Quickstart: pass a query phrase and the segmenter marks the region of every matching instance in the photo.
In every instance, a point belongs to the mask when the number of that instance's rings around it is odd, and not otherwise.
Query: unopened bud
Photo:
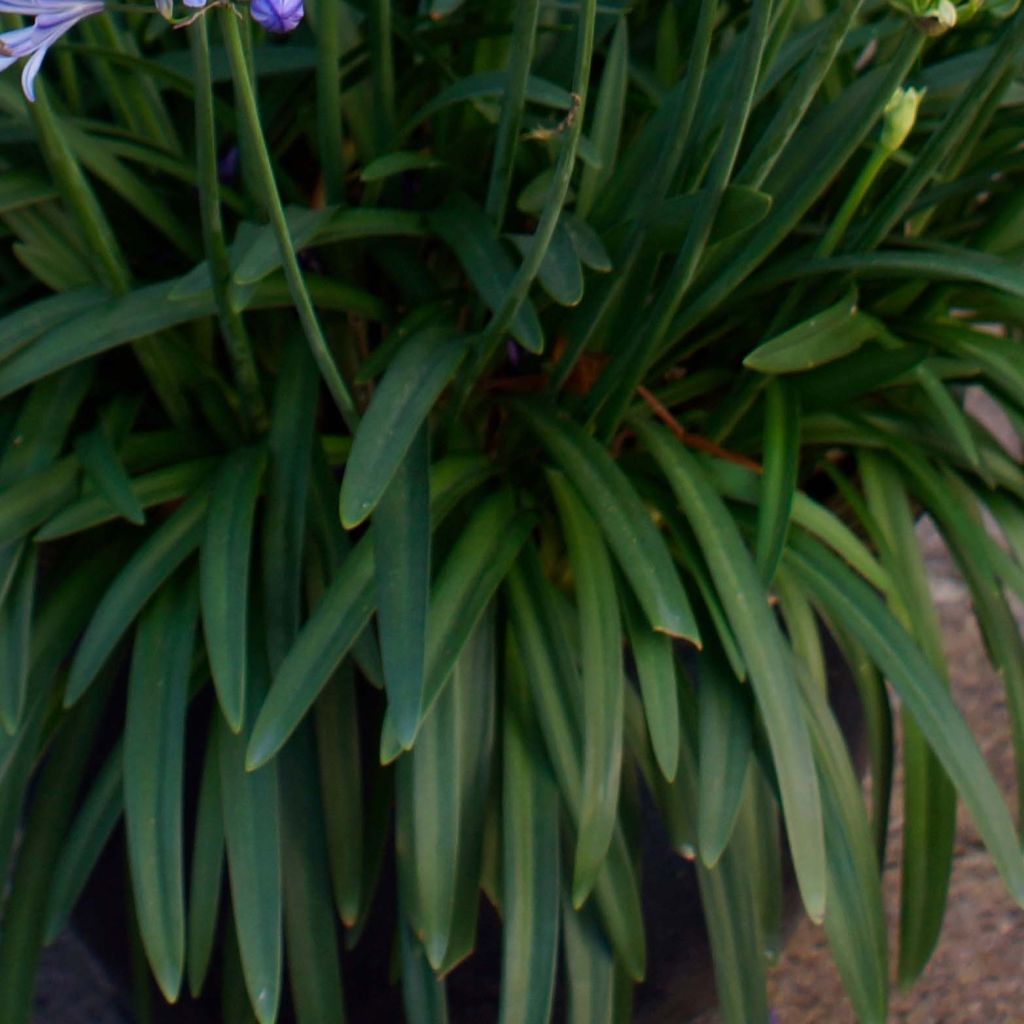
[[[896,90],[884,108],[880,144],[885,151],[891,153],[897,151],[907,139],[915,124],[920,103],[925,93],[925,89],[903,88]]]

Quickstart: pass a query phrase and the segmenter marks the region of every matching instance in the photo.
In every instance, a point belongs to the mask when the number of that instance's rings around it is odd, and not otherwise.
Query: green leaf
[[[574,423],[559,418],[539,402],[519,400],[512,406],[539,439],[579,492],[602,528],[607,542],[654,629],[672,636],[699,643],[699,636],[686,595],[665,544],[632,486],[606,450]]]
[[[250,770],[265,763],[277,752],[316,699],[370,619],[376,603],[372,541],[364,536],[351,550],[276,673],[272,688],[256,722],[248,753]],[[460,497],[476,486],[489,470],[479,459],[455,457],[438,463],[431,470],[431,507],[434,520],[440,523]]]
[[[680,737],[679,724],[678,685],[672,641],[667,635],[657,633],[650,628],[631,593],[625,591],[619,594],[640,688],[647,727],[655,759],[664,778],[670,783],[674,780],[678,765]]]
[[[627,17],[619,17],[608,50],[595,101],[590,133],[601,165],[600,170],[589,165],[584,167],[576,203],[576,214],[584,219],[592,208],[599,193],[611,178],[615,168],[615,159],[619,150],[629,78],[629,40]]]
[[[839,302],[757,347],[744,360],[744,366],[768,374],[782,374],[803,372],[839,359],[856,351],[867,341],[879,336],[880,329],[877,321],[858,310],[856,290],[851,289]]]
[[[80,705],[61,718],[35,786],[35,798],[26,817],[17,863],[4,910],[4,927],[0,937],[0,1016],[13,1024],[30,1021],[32,1014],[33,995],[50,897],[59,854],[64,844],[76,805],[76,800],[107,705],[111,685],[97,685]]]
[[[425,153],[409,151],[401,151],[382,155],[370,161],[359,175],[364,183],[378,182],[394,176],[410,172],[446,168],[445,161]]]
[[[75,452],[87,477],[93,484],[100,495],[124,518],[137,525],[145,523],[145,515],[122,463],[110,440],[101,428],[75,439]]]
[[[639,420],[634,424],[639,436],[659,464],[698,539],[746,663],[776,767],[793,858],[804,904],[812,919],[821,920],[825,909],[825,858],[821,806],[807,726],[803,718],[796,682],[787,662],[785,644],[768,603],[768,595],[731,515],[704,475],[697,460],[666,431]]]
[[[390,364],[359,427],[347,464],[340,497],[341,523],[349,530],[367,519],[377,505],[436,401],[461,361],[465,351],[465,340],[443,328],[430,328],[408,339]]]
[[[557,960],[561,880],[557,789],[544,753],[530,706],[530,688],[514,642],[506,645],[506,704],[503,715],[503,767],[502,792],[503,839],[502,858],[502,904],[504,911],[502,969],[498,1024],[547,1024],[551,1015]]]
[[[551,243],[542,260],[538,274],[538,282],[551,299],[560,305],[570,307],[577,305],[583,297],[584,291],[583,273],[579,258],[571,236],[560,220],[552,237]],[[515,234],[508,237],[522,257],[526,257],[533,243],[530,235]]]
[[[335,903],[342,922],[349,928],[355,927],[362,903],[364,826],[364,803],[361,749],[354,676],[350,664],[345,662],[317,700],[314,711],[324,820]]]
[[[52,880],[43,944],[50,945],[64,929],[103,851],[108,845],[123,812],[122,744],[118,742],[96,775],[88,794],[83,801],[63,845]]]
[[[300,728],[282,753],[280,760],[282,867],[284,895],[284,923],[291,995],[298,1024],[317,1024],[328,1021],[344,1024],[345,1019],[337,937],[332,903],[330,878],[313,739],[313,729],[307,724]]]
[[[587,222],[570,212],[564,211],[559,221],[568,232],[581,263],[585,266],[599,273],[609,273],[613,268],[612,260],[600,236]]]
[[[488,615],[479,623],[460,656],[449,681],[419,731],[411,754],[413,843],[420,936],[432,967],[440,974],[470,953],[476,923],[484,814],[494,750],[494,707],[496,698],[495,627],[493,616]],[[470,935],[470,950],[456,942],[462,929]]]
[[[210,730],[203,762],[195,820],[191,864],[191,874],[188,905],[186,956],[189,990],[194,998],[198,997],[203,987],[215,945],[223,879],[225,847],[221,792],[219,753],[217,743],[218,730],[215,724]]]
[[[592,907],[587,906],[578,911],[573,909],[567,901],[563,900],[562,921],[568,1008],[566,1018],[568,1024],[613,1024],[615,1007],[614,991],[615,975],[614,957],[601,930]]]
[[[905,826],[901,878],[900,953],[900,981],[910,983],[922,971],[937,943],[944,916],[956,836],[956,796],[954,788],[911,714],[903,713],[904,814]],[[858,464],[868,508],[876,520],[886,545],[881,556],[894,586],[887,596],[893,614],[916,642],[947,689],[949,685],[941,627],[931,595],[926,569],[914,528],[914,512],[898,468],[869,452],[860,455]]]
[[[133,888],[135,911],[146,954],[164,998],[173,1003],[178,997],[184,972],[185,950],[183,799],[185,719],[198,604],[195,580],[190,576],[165,585],[140,618],[133,649],[124,738],[124,811],[130,872]]]
[[[56,294],[22,306],[0,320],[0,360],[7,359],[48,331],[66,321],[71,320],[107,301],[109,297],[107,291],[94,287],[86,287]]]
[[[499,311],[516,275],[512,260],[495,235],[491,223],[477,205],[459,192],[448,197],[444,205],[430,215],[430,222],[437,234],[452,248],[464,272],[484,303],[493,314]],[[540,353],[544,347],[543,330],[533,307],[527,299],[519,307],[509,328],[514,338],[529,352]]]
[[[887,1017],[888,987],[888,958],[885,917],[880,880],[859,781],[848,754],[845,740],[817,682],[800,674],[820,774],[828,857],[828,911],[825,922],[826,935],[859,1021],[884,1024]]]
[[[752,865],[747,852],[753,840],[748,827],[742,841],[730,845],[714,868],[708,869],[698,862],[698,878],[713,962],[717,989],[721,994],[720,1012],[725,1024],[742,1024],[769,1019],[765,975],[765,958],[762,951],[755,890],[756,879],[750,870]]]
[[[194,491],[216,465],[218,460],[210,458],[201,458],[162,468],[134,478],[131,482],[133,494],[139,505],[144,509],[176,503]],[[105,495],[96,493],[87,495],[68,505],[44,523],[33,537],[38,542],[55,540],[114,521],[121,514]]]
[[[270,429],[266,441],[268,455],[265,503],[261,526],[261,553],[263,609],[266,633],[264,640],[272,673],[277,671],[282,659],[294,642],[301,621],[303,557],[311,463],[314,441],[319,376],[314,359],[303,346],[292,345],[284,353],[275,388]]]
[[[422,946],[413,934],[409,923],[403,918],[399,923],[399,947],[403,1004],[408,1024],[448,1024],[449,1019],[444,980],[436,977],[427,960]]]
[[[581,655],[583,779],[571,900],[577,910],[588,897],[612,839],[617,818],[622,759],[624,696],[621,623],[612,565],[598,527],[573,488],[561,474],[549,473],[549,483],[557,504],[567,548],[579,616],[579,643]]]
[[[885,673],[959,791],[1015,902],[1024,905],[1024,862],[1005,803],[961,715],[931,666],[868,586],[859,580],[837,559],[814,542],[797,535],[787,557],[823,605],[854,634]]]
[[[722,653],[709,645],[699,659],[699,786],[697,833],[701,858],[706,867],[714,868],[728,844],[740,812],[753,750],[750,709],[741,691],[739,683],[724,660]]]
[[[383,495],[372,520],[372,528],[378,609],[378,623],[389,715],[399,743],[405,749],[410,748],[421,720],[426,672],[427,627],[431,553],[429,475],[429,432],[422,426]]]
[[[766,218],[772,207],[772,197],[760,190],[733,184],[725,189],[709,238],[709,243],[720,243],[737,234],[750,230]],[[700,191],[667,198],[650,212],[647,224],[647,239],[660,251],[675,252],[682,248],[701,203],[707,202],[706,192]]]
[[[214,480],[200,553],[200,595],[204,636],[211,673],[221,709],[232,732],[239,732],[244,721],[247,666],[249,583],[255,513],[266,462],[266,450],[260,446],[239,450],[225,459]]]
[[[259,1024],[274,1024],[281,995],[282,956],[282,873],[278,783],[275,764],[247,771],[245,763],[248,727],[238,734],[232,733],[223,718],[216,719],[220,771],[221,803],[234,918],[245,985]],[[252,719],[252,713],[266,689],[266,657],[255,635],[249,651],[251,697],[246,726]]]
[[[278,242],[272,227],[261,225],[244,238],[241,233],[237,234],[233,247],[237,264],[231,278],[235,285],[243,288],[257,283],[281,266],[282,261]],[[315,209],[304,207],[287,207],[284,212],[293,248],[297,251],[312,243],[318,234],[322,233],[337,211],[334,207]]]
[[[517,556],[533,525],[533,519],[522,515],[510,491],[502,490],[482,502],[449,554],[439,573],[431,594],[427,633],[426,680],[421,720],[427,716],[446,686],[464,647]],[[381,760],[389,762],[401,752],[388,714],[385,719],[381,741]]]
[[[566,701],[579,699],[580,686],[572,656],[573,644],[559,627],[559,612],[553,604],[548,582],[544,579],[536,552],[528,546],[509,574],[507,588],[516,641],[529,682],[534,712],[544,740],[545,749],[571,820],[578,821],[582,781],[580,742],[573,710]],[[621,827],[615,832],[607,859],[600,870],[593,896],[606,933],[620,963],[634,980],[642,980],[645,968],[646,950],[637,878]]]
[[[765,388],[764,471],[758,515],[756,542],[756,561],[763,580],[770,586],[779,562],[787,535],[798,482],[800,451],[800,407],[798,394],[784,381],[770,379]]]
[[[34,604],[37,584],[38,550],[34,545],[27,545],[22,549],[9,593],[0,605],[0,722],[9,734],[14,735],[20,724],[26,701],[30,668],[30,651]]]
[[[199,545],[209,497],[208,488],[200,488],[132,555],[104,594],[87,628],[70,667],[64,698],[66,708],[74,704],[89,687],[119,642],[150,598]]]
[[[79,470],[77,459],[68,457],[42,468],[4,489],[0,494],[0,548],[19,541],[24,535],[53,515],[74,499]]]

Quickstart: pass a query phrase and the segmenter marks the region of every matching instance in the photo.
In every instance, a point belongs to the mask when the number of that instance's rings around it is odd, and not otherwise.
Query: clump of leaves
[[[396,972],[409,1021],[445,1020],[445,975],[473,953],[482,893],[502,920],[501,1023],[548,1021],[561,956],[570,1021],[629,1020],[631,993],[645,975],[636,804],[647,790],[679,851],[695,859],[725,1019],[766,1021],[765,954],[778,947],[779,826],[783,824],[805,910],[823,923],[859,1020],[885,1020],[889,961],[880,886],[893,767],[890,686],[899,699],[907,787],[898,973],[909,984],[925,966],[941,926],[958,798],[963,801],[1014,899],[1024,904],[1024,865],[1010,813],[948,691],[939,633],[912,527],[928,511],[960,564],[1011,714],[1018,765],[1024,766],[1024,650],[1007,594],[1024,595],[1024,468],[963,406],[967,386],[985,390],[1019,436],[1024,422],[1021,64],[1024,18],[1010,3],[959,11],[851,1],[741,3],[319,0],[288,38],[262,38],[229,7],[195,16],[181,33],[147,13],[95,12],[54,50],[34,104],[0,78],[0,580],[0,862],[5,885],[0,934],[0,1022],[28,1021],[38,952],[65,924],[104,847],[123,831],[138,940],[165,999],[202,991],[216,962],[227,1020],[275,1020],[285,988],[299,1022],[343,1020],[341,935],[357,946],[380,886],[397,885]],[[866,714],[872,799],[868,808],[828,703],[821,625],[839,644]],[[679,655],[700,647],[698,688]]]

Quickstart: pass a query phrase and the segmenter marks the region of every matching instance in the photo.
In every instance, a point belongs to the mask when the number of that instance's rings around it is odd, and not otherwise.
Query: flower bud
[[[287,33],[295,29],[301,21],[304,15],[304,7],[303,0],[252,0],[250,11],[254,20],[270,33]]]
[[[925,89],[901,88],[896,90],[884,108],[880,144],[886,152],[891,153],[899,149],[907,139],[915,123],[919,106],[925,93]]]

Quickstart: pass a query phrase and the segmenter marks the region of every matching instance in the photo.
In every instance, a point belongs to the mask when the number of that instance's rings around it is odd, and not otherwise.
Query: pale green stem
[[[243,419],[248,430],[261,432],[267,424],[267,411],[250,340],[240,313],[233,308],[228,293],[231,267],[224,233],[220,203],[215,123],[208,34],[205,18],[200,18],[191,27],[195,92],[197,179],[204,243],[221,329],[237,382]]]
[[[342,377],[324,335],[298,261],[291,239],[284,210],[277,187],[272,161],[263,131],[249,65],[235,16],[229,12],[224,12],[221,19],[223,36],[238,96],[240,119],[253,151],[256,182],[276,236],[286,281],[312,355],[347,426],[354,433],[359,421],[358,411],[350,391]]]

